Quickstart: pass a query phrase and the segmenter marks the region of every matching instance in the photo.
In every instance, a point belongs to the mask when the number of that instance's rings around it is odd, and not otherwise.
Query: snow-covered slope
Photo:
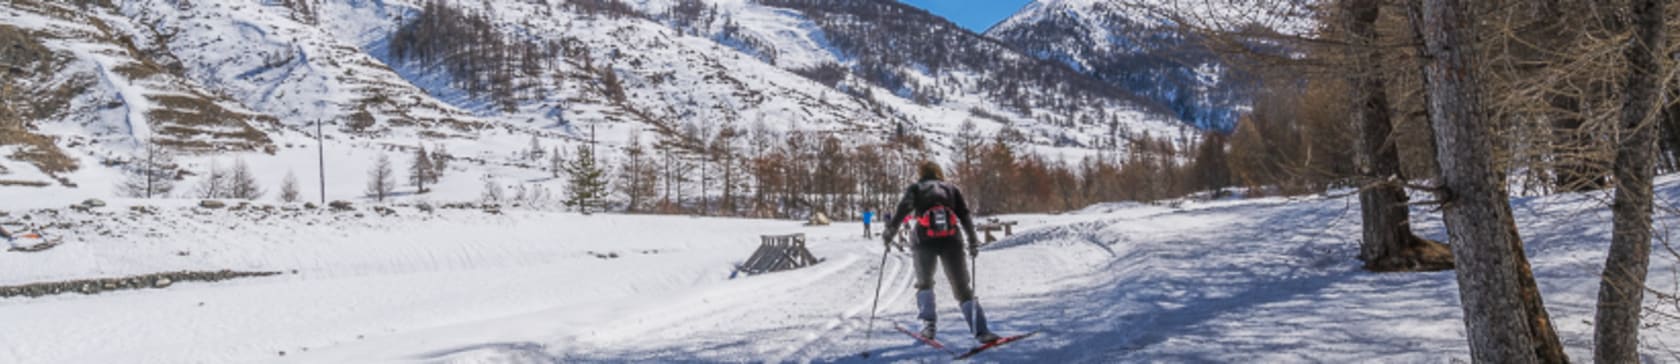
[[[708,27],[681,26],[665,13],[677,1],[645,0],[625,4],[609,0],[547,1],[298,0],[290,1],[197,0],[43,1],[23,0],[0,4],[0,28],[52,55],[32,77],[3,79],[15,94],[19,111],[39,102],[64,104],[42,112],[15,112],[14,134],[26,136],[32,145],[0,137],[0,197],[51,195],[53,205],[112,195],[139,144],[151,140],[184,150],[181,185],[190,185],[213,164],[245,159],[271,185],[288,171],[308,172],[316,124],[322,122],[327,145],[344,151],[330,168],[329,198],[360,198],[363,169],[379,154],[394,154],[399,164],[418,147],[445,148],[463,162],[452,167],[465,183],[447,180],[436,200],[473,199],[485,178],[507,185],[546,182],[543,162],[523,157],[533,147],[568,150],[593,134],[614,154],[636,134],[643,143],[661,142],[695,149],[710,135],[727,128],[781,135],[793,130],[846,134],[854,144],[885,140],[902,131],[925,136],[939,155],[966,120],[984,133],[1010,127],[1023,131],[1038,152],[1074,158],[1089,154],[1110,136],[1184,136],[1184,124],[1124,92],[1025,56],[915,9],[890,2],[883,18],[858,17],[865,3],[778,3],[784,8],[737,0],[705,2],[716,11]],[[438,47],[443,37],[416,37],[419,22],[437,13],[426,4],[447,8],[475,22],[474,39],[455,39],[451,51],[417,58],[414,48]],[[958,52],[896,55],[859,42],[858,30],[921,27],[937,37],[914,38],[918,49],[952,48]],[[24,158],[50,152],[62,164]],[[821,70],[839,66],[837,79]]]
[[[344,132],[376,135],[394,132],[413,137],[421,129],[437,135],[471,136],[464,132],[483,127],[480,122],[430,97],[363,50],[362,37],[332,32],[335,28],[315,26],[299,18],[292,9],[260,2],[216,1],[172,2],[146,1],[122,1],[118,9],[124,17],[147,26],[136,30],[136,36],[158,39],[160,50],[178,62],[184,75],[234,97],[242,103],[293,126],[308,126],[317,121],[333,122]],[[368,23],[394,17],[393,9],[378,6],[381,2],[323,2],[321,12]],[[358,120],[371,118],[371,125],[357,125]]]
[[[962,28],[926,11],[894,1],[870,0],[817,1],[800,0],[744,1],[739,0],[638,0],[631,3],[678,28],[709,37],[780,67],[831,85],[850,94],[881,101],[936,136],[951,133],[965,120],[972,120],[990,130],[1006,124],[1022,130],[1037,144],[1074,148],[1099,148],[1109,136],[1130,139],[1184,134],[1184,124],[1157,103],[1018,52],[1008,46]],[[683,5],[705,9],[694,21],[683,18]]]
[[[389,217],[370,211],[204,210],[173,205],[136,210],[121,202],[94,211],[12,211],[13,217],[56,226],[66,244],[41,253],[0,252],[0,285],[177,270],[229,269],[286,272],[279,276],[212,283],[180,283],[161,289],[0,299],[0,363],[92,363],[271,362],[330,363],[404,362],[457,363],[821,361],[854,363],[866,349],[877,355],[870,362],[939,361],[947,356],[892,332],[891,324],[912,321],[911,262],[907,254],[892,252],[881,267],[877,240],[861,238],[856,224],[809,228],[782,221],[553,213],[444,209],[432,214],[400,206]],[[1468,357],[1453,272],[1380,274],[1361,271],[1355,258],[1358,220],[1353,196],[1182,203],[1174,206],[1111,203],[1064,215],[1003,216],[1021,223],[1019,234],[986,247],[978,260],[978,291],[997,330],[1004,332],[1043,330],[1039,337],[986,353],[981,360],[1008,362],[1451,362]],[[1571,357],[1589,358],[1592,313],[1610,224],[1602,193],[1518,199],[1512,202],[1540,287]],[[729,279],[731,266],[750,255],[761,234],[805,233],[820,264],[800,270]],[[1646,354],[1655,362],[1672,356],[1665,343],[1680,339],[1669,316],[1653,315],[1643,331]],[[1675,258],[1653,256],[1652,288],[1674,287]],[[878,273],[886,276],[874,338],[863,339]],[[1680,181],[1666,177],[1658,186],[1659,201],[1680,201]],[[1419,231],[1435,238],[1444,236],[1439,220],[1420,210]],[[1656,219],[1660,237],[1673,233],[1680,216],[1664,208]],[[944,321],[957,318],[943,278],[937,281]],[[966,347],[961,324],[949,324],[940,338]]]
[[[18,116],[28,125],[51,119],[54,125],[42,125],[39,132],[69,137],[63,144],[131,143],[136,140],[150,140],[188,150],[258,150],[272,146],[266,132],[274,130],[275,118],[245,109],[242,104],[215,89],[171,73],[169,60],[150,51],[155,37],[140,36],[137,29],[145,28],[143,24],[98,7],[85,10],[61,3],[22,0],[0,8],[0,32],[6,33],[22,49],[36,47],[50,55],[25,64],[17,64],[19,78],[6,83],[25,90],[9,98],[6,103],[27,103],[43,110]]]
[[[986,35],[1018,48],[1035,57],[1060,63],[1080,72],[1167,105],[1175,115],[1206,129],[1232,130],[1239,114],[1247,110],[1255,80],[1229,65],[1228,59],[1242,55],[1213,53],[1194,35],[1178,31],[1175,24],[1181,21],[1204,28],[1228,31],[1243,30],[1304,34],[1314,26],[1308,19],[1310,1],[1254,2],[1250,1],[1104,0],[1037,0],[987,31]]]

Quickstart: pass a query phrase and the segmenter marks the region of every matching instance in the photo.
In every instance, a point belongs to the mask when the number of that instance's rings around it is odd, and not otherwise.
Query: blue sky
[[[1013,14],[1032,0],[900,0],[904,3],[922,8],[948,19],[961,26],[977,32],[983,32],[989,27]]]

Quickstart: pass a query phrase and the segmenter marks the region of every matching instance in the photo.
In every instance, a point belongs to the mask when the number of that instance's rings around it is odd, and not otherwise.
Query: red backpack
[[[920,196],[931,206],[923,210],[916,220],[924,237],[931,238],[945,238],[957,236],[959,229],[959,221],[955,212],[948,207],[951,197],[943,185],[936,183],[930,185],[926,185]]]

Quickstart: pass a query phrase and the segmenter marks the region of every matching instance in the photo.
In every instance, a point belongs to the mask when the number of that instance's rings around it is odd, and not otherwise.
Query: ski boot
[[[931,340],[935,340],[937,315],[936,314],[935,298],[932,289],[920,290],[916,292],[917,305],[918,309],[918,318],[922,323],[920,334],[927,339]]]

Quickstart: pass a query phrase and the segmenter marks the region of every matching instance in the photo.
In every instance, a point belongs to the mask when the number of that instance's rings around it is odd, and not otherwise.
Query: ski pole
[[[884,283],[884,265],[891,250],[890,247],[884,246],[880,265],[878,269],[878,280],[873,303],[872,304],[869,322],[866,328],[866,339],[864,343],[867,346],[872,338],[873,326],[875,319],[882,287]],[[867,348],[862,354],[862,357],[867,358],[871,355]]]
[[[978,293],[977,262],[981,244],[976,243],[973,246],[974,251],[970,255],[970,259],[969,263],[971,270],[969,278],[970,289],[977,299]]]

